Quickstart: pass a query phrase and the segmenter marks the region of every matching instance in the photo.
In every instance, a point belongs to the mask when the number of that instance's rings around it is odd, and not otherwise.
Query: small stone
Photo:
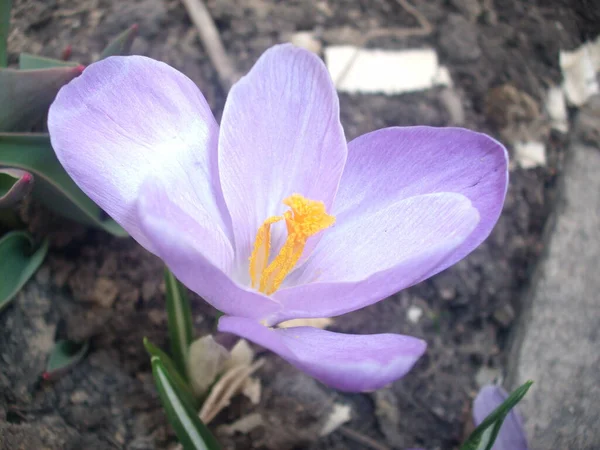
[[[547,162],[545,145],[543,142],[535,141],[529,142],[519,142],[515,143],[515,161],[524,169],[529,169],[542,166],[546,166]]]
[[[35,277],[37,282],[41,284],[46,284],[49,282],[50,278],[50,269],[46,266],[42,266],[37,272]]]
[[[423,310],[422,309],[418,307],[413,305],[408,308],[407,313],[407,318],[410,322],[415,324],[419,322],[423,314]]]
[[[294,45],[307,50],[311,52],[319,55],[322,49],[322,44],[320,40],[315,37],[313,32],[307,31],[303,31],[292,34],[289,38],[289,41]]]
[[[84,391],[80,390],[77,390],[72,393],[70,397],[70,401],[74,404],[80,404],[86,402],[89,398],[88,394]]]
[[[476,61],[481,55],[481,50],[479,46],[477,29],[476,25],[466,19],[462,16],[457,14],[451,14],[445,24],[441,27],[439,37],[438,45],[450,60],[459,63]]]
[[[568,132],[569,127],[568,114],[565,97],[564,93],[560,87],[554,86],[549,89],[546,98],[545,108],[551,120],[551,124],[552,128],[560,132],[564,133]]]
[[[483,366],[477,371],[475,379],[478,387],[481,388],[486,385],[501,381],[501,373],[499,369],[487,367],[488,366]]]
[[[504,303],[501,307],[494,311],[492,317],[501,325],[505,328],[509,327],[515,319],[515,312],[513,307],[508,303]]]
[[[151,280],[148,280],[143,282],[141,291],[142,297],[142,299],[146,302],[147,302],[153,298],[158,292],[159,285],[160,284],[155,281]]]
[[[166,323],[167,319],[166,311],[162,310],[154,309],[147,313],[149,318],[152,323],[156,325],[160,325]]]
[[[116,441],[120,444],[124,444],[125,443],[125,439],[123,435],[118,430],[113,436],[115,440]]]
[[[444,287],[439,290],[440,296],[443,300],[448,301],[454,299],[456,296],[456,289],[453,287]]]
[[[97,304],[105,308],[111,308],[113,304],[116,299],[119,292],[118,288],[115,282],[110,279],[103,277],[99,277],[96,281],[94,287],[92,295],[92,300]]]

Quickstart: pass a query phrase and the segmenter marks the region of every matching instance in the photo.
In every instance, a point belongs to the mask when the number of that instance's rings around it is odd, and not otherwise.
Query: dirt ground
[[[541,139],[547,144],[547,166],[526,170],[513,166],[504,213],[490,238],[469,257],[434,278],[372,306],[336,319],[332,330],[357,333],[390,332],[419,336],[429,342],[428,352],[411,373],[388,388],[372,394],[345,395],[328,389],[266,352],[267,363],[258,373],[264,387],[259,407],[240,397],[213,424],[226,424],[257,410],[266,424],[245,435],[218,435],[225,448],[308,449],[398,449],[421,446],[430,450],[456,448],[469,425],[470,407],[481,371],[502,373],[505,343],[519,308],[519,297],[542,246],[541,233],[552,204],[556,178],[560,173],[568,136],[550,130],[542,105],[548,86],[559,84],[558,49],[573,49],[600,31],[600,10],[589,1],[448,0],[412,0],[433,27],[430,35],[400,39],[391,35],[372,40],[367,46],[381,48],[434,47],[451,72],[455,87],[395,96],[341,94],[341,117],[349,139],[373,129],[395,125],[459,125],[491,134],[509,145],[518,140]],[[46,262],[10,308],[0,314],[0,449],[164,449],[176,442],[158,402],[142,341],[144,335],[167,349],[162,263],[129,240],[120,240],[54,216],[33,203],[23,211],[35,236],[50,235],[52,246]],[[10,61],[14,63],[21,51],[57,57],[68,44],[73,45],[73,59],[87,63],[97,56],[109,39],[134,22],[141,29],[132,51],[167,62],[196,81],[219,118],[226,95],[181,3],[176,0],[14,0],[13,20],[9,40]],[[395,0],[324,0],[318,1],[212,0],[206,1],[228,51],[240,72],[245,73],[264,50],[296,31],[312,31],[325,44],[357,44],[369,30],[417,26],[415,19]],[[40,379],[51,344],[58,338],[91,339],[89,356],[65,376],[49,384]],[[344,428],[320,439],[318,433],[335,402],[352,406],[352,419]],[[212,331],[215,323],[215,311],[195,298],[197,335]],[[416,323],[406,319],[409,308],[418,307],[424,313]]]

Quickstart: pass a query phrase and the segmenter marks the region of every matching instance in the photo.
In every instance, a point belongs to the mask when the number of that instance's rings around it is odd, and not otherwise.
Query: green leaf
[[[34,134],[0,133],[0,165],[8,166],[25,170],[33,174],[36,180],[33,191],[33,195],[48,207],[58,213],[73,220],[100,228],[116,236],[124,237],[128,235],[113,219],[105,218],[102,210],[81,191],[65,171],[57,159],[51,146],[48,134]]]
[[[4,235],[0,240],[0,311],[4,309],[40,266],[44,259],[48,249],[48,242],[45,241],[36,249],[34,245],[33,238],[27,233],[23,231],[13,231]]]
[[[168,318],[168,327],[171,346],[171,350],[175,364],[182,376],[187,380],[187,364],[189,348],[193,340],[193,332],[192,313],[186,289],[167,268],[165,270],[166,298]]]
[[[0,208],[7,208],[13,206],[30,192],[33,186],[34,179],[30,173],[19,169],[5,168],[0,168]]]
[[[159,357],[152,357],[152,369],[155,382],[162,403],[167,415],[169,421],[173,427],[179,440],[182,445],[184,450],[220,450],[218,442],[199,418],[197,411],[189,408],[187,404],[182,398],[183,394],[178,391],[171,378],[171,375]]]
[[[525,383],[510,394],[508,398],[498,407],[488,415],[472,433],[461,447],[460,450],[491,450],[492,447],[497,437],[501,427],[506,417],[514,406],[516,406],[525,395],[533,383],[531,380]]]
[[[58,59],[51,58],[35,55],[28,53],[20,53],[19,58],[19,70],[26,70],[43,69],[57,67],[78,67],[80,63],[66,61]]]
[[[107,46],[102,52],[99,58],[100,60],[106,58],[110,56],[123,55],[128,55],[130,50],[137,33],[138,29],[138,25],[134,24],[110,42]]]
[[[47,112],[59,89],[81,73],[82,67],[60,67],[32,70],[20,70],[4,68],[0,69],[0,131],[27,130],[40,120]]]
[[[61,340],[56,342],[49,357],[43,377],[45,380],[53,379],[65,373],[81,360],[85,355],[89,348],[89,341],[78,343],[67,340]]]
[[[0,3],[0,67],[7,67],[8,58],[7,51],[7,41],[10,23],[10,19],[12,4],[12,0],[1,0]]]
[[[190,408],[195,410],[199,409],[200,405],[194,394],[190,385],[178,370],[169,356],[163,351],[152,343],[145,337],[143,341],[144,347],[151,357],[156,357],[160,358],[167,371],[169,372],[173,384],[175,384],[178,390],[182,394],[185,401],[189,403]]]

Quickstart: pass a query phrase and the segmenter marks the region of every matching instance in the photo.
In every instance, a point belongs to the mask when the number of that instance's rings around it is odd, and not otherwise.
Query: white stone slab
[[[519,166],[525,169],[528,169],[546,165],[546,152],[545,143],[538,141],[529,141],[525,142],[516,142],[514,147],[515,151],[515,159]]]
[[[563,74],[563,89],[570,104],[577,106],[581,106],[593,95],[600,92],[600,87],[597,77],[597,73],[600,69],[600,36],[595,41],[589,42],[584,44],[574,51],[561,51],[559,55],[560,66]]]
[[[354,93],[373,93],[396,94],[424,90],[437,86],[451,86],[452,82],[450,74],[447,68],[439,65],[436,52],[431,49],[414,49],[395,51],[384,50],[362,49],[351,46],[332,46],[325,48],[325,60],[329,71],[339,91]]]

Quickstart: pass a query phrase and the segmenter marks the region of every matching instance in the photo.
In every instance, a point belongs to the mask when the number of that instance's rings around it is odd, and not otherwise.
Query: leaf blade
[[[13,206],[30,192],[33,186],[34,179],[32,175],[28,172],[18,169],[4,168],[0,168],[0,208],[7,208]]]
[[[175,364],[181,375],[186,379],[188,378],[187,364],[189,349],[193,341],[193,332],[192,313],[188,296],[187,297],[186,289],[175,277],[167,267],[164,274],[166,289],[166,298],[168,318],[168,327],[171,346],[171,350]]]
[[[43,117],[61,87],[82,73],[82,67],[59,67],[31,70],[20,70],[5,68],[0,68],[0,131],[9,131],[18,129],[25,130],[32,126]]]
[[[46,380],[57,377],[66,372],[80,361],[81,361],[86,354],[89,348],[89,341],[85,341],[81,344],[66,340],[58,340],[55,344],[48,359],[45,372],[43,376]]]
[[[21,231],[12,231],[3,236],[0,240],[0,309],[1,312],[14,298],[19,291],[31,277],[39,267],[45,258],[48,248],[48,241],[46,240],[34,251],[33,239],[27,232]]]
[[[118,237],[126,237],[127,233],[112,219],[102,219],[103,212],[94,202],[85,195],[68,175],[56,157],[47,134],[36,134],[0,133],[0,165],[9,166],[30,172],[36,177],[36,184],[33,190],[33,195],[50,208],[62,215],[73,220],[100,228]]]
[[[19,70],[27,70],[44,69],[56,67],[76,67],[80,65],[75,62],[66,61],[32,54],[24,52],[19,54]]]
[[[152,370],[155,382],[162,404],[166,411],[169,421],[173,427],[181,444],[185,450],[219,450],[220,446],[208,429],[200,420],[196,411],[190,410],[186,403],[182,400],[181,395],[176,389],[170,378],[170,375],[160,358],[156,356],[152,358]]]
[[[533,383],[534,382],[530,380],[525,383],[513,391],[504,402],[488,415],[475,429],[459,449],[462,450],[491,450],[497,437],[501,427],[505,419],[510,412],[522,399],[526,394]]]
[[[124,31],[109,43],[101,53],[99,60],[106,58],[110,56],[125,55],[129,54],[132,45],[134,40],[137,35],[138,29],[138,25],[133,23],[128,29]]]
[[[2,0],[0,3],[0,67],[7,67],[8,60],[7,47],[7,42],[8,34],[10,23],[10,18],[12,6],[12,0]]]
[[[162,350],[151,342],[145,336],[143,343],[146,350],[151,357],[156,357],[160,358],[166,370],[170,373],[173,384],[175,384],[178,391],[182,393],[184,400],[189,403],[190,408],[195,410],[199,408],[199,403],[194,395],[191,387],[178,371],[174,363],[168,355]]]

